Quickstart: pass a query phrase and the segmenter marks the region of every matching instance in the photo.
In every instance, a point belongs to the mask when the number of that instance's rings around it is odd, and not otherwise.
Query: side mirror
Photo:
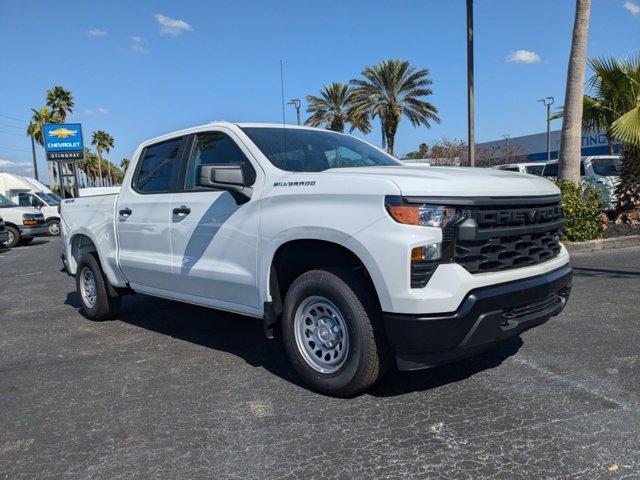
[[[198,167],[197,174],[197,186],[208,188],[222,189],[243,197],[247,200],[251,197],[252,189],[245,185],[244,173],[240,164],[220,164],[216,165],[202,165]]]

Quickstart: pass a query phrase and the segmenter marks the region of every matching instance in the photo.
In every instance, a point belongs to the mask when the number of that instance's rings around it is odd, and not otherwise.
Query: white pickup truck
[[[562,222],[561,198],[554,184],[542,178],[489,169],[408,167],[377,148],[351,136],[318,129],[280,125],[215,123],[168,134],[142,143],[135,152],[119,194],[63,200],[61,205],[62,257],[68,273],[75,276],[84,314],[93,319],[110,318],[122,295],[133,291],[261,318],[267,337],[280,336],[294,368],[311,388],[334,395],[349,396],[366,390],[394,363],[401,370],[416,370],[469,356],[542,323],[561,312],[570,294],[572,273],[568,253],[559,241]]]

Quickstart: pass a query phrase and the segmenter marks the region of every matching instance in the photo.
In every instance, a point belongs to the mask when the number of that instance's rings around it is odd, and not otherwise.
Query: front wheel
[[[360,393],[375,384],[385,371],[388,361],[386,338],[381,328],[381,313],[371,289],[362,277],[347,270],[332,271],[313,270],[303,274],[295,280],[287,292],[283,308],[282,327],[284,345],[292,365],[304,381],[315,390],[335,396],[352,396]]]
[[[8,235],[8,239],[2,244],[6,248],[11,248],[15,247],[19,244],[21,240],[21,236],[19,231],[17,228],[10,226],[5,226]]]
[[[102,272],[102,270],[95,256],[89,253],[83,255],[78,263],[76,274],[76,286],[81,302],[81,310],[84,315],[90,319],[99,321],[111,318],[115,312],[119,304],[120,297],[113,298],[109,295],[106,284],[106,280]]]
[[[48,232],[50,236],[58,236],[60,233],[60,225],[59,220],[50,220],[47,222]]]

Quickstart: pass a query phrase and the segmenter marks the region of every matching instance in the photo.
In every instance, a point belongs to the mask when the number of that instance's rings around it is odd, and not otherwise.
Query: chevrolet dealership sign
[[[63,161],[72,161],[82,159],[84,146],[82,137],[81,124],[45,124],[43,127],[43,133],[44,145],[47,157],[47,160],[54,161],[62,160]]]

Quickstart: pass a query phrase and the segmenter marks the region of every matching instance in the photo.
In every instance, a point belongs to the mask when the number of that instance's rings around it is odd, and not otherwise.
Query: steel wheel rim
[[[303,300],[297,308],[294,319],[294,331],[296,343],[298,350],[307,364],[320,373],[329,374],[335,372],[343,365],[347,358],[349,345],[349,335],[346,322],[342,313],[332,302],[322,296],[312,296]]]
[[[6,242],[4,243],[7,245],[11,245],[14,241],[14,236],[11,230],[8,230],[8,237]]]
[[[92,271],[86,266],[82,271],[80,277],[80,292],[84,302],[89,308],[93,308],[97,301],[97,289],[95,277]]]
[[[60,231],[60,227],[58,223],[56,222],[54,222],[49,225],[49,231],[50,235],[58,235]]]

